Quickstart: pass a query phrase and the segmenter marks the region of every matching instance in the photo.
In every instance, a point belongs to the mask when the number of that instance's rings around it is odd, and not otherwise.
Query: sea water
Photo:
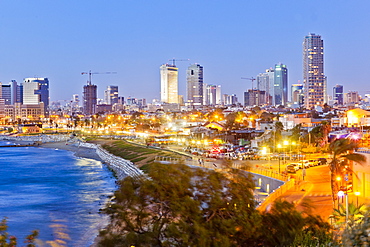
[[[38,147],[0,147],[0,219],[6,216],[8,224],[8,233],[17,237],[19,245],[23,246],[23,239],[34,230],[39,230],[39,238],[45,246],[51,246],[53,241],[57,241],[64,246],[90,246],[93,242],[98,233],[98,229],[104,226],[108,220],[106,215],[99,213],[99,209],[104,208],[105,204],[116,188],[115,179],[111,171],[99,161],[76,157],[69,151]],[[0,146],[7,143],[1,141]]]

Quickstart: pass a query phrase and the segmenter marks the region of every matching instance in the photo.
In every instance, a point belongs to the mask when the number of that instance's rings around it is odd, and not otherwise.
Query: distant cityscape
[[[302,59],[303,65],[302,83],[288,83],[288,66],[280,62],[251,78],[240,77],[241,81],[247,80],[251,87],[244,92],[244,99],[240,99],[234,94],[222,94],[222,86],[204,83],[203,73],[204,67],[199,64],[191,64],[186,70],[186,97],[179,94],[179,87],[178,68],[175,64],[176,59],[171,59],[172,63],[167,63],[160,66],[160,99],[156,99],[149,102],[145,99],[138,99],[130,96],[124,97],[119,95],[119,88],[116,84],[108,86],[104,92],[104,99],[97,98],[98,86],[93,84],[91,77],[94,72],[85,72],[89,77],[87,84],[83,86],[82,101],[78,94],[74,94],[70,100],[64,102],[49,102],[49,78],[26,78],[19,84],[14,79],[8,84],[1,84],[0,117],[9,121],[24,121],[41,120],[55,114],[56,111],[60,110],[69,115],[78,114],[89,116],[98,113],[111,113],[123,111],[154,111],[158,110],[171,111],[180,111],[198,109],[206,109],[210,107],[251,107],[255,106],[272,107],[285,107],[295,109],[299,108],[310,109],[319,109],[326,105],[333,106],[352,106],[360,104],[367,108],[370,95],[365,95],[362,99],[357,91],[344,92],[343,84],[334,86],[331,94],[327,87],[327,78],[324,72],[324,42],[320,35],[311,33],[303,39]],[[288,96],[289,86],[290,84],[290,96]]]

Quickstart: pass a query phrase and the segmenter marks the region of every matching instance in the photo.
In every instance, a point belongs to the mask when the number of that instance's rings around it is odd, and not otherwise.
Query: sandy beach
[[[73,144],[64,142],[50,142],[46,143],[42,143],[40,146],[40,147],[56,149],[67,150],[72,152],[78,157],[92,159],[98,160],[102,162],[104,161],[96,154],[96,153],[95,149],[82,147],[77,146],[77,144]]]

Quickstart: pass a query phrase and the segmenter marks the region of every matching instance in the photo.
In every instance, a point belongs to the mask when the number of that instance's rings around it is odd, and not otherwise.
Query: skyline
[[[50,2],[44,0],[29,2],[14,1],[0,3],[2,11],[0,18],[1,48],[0,81],[5,84],[13,80],[21,82],[28,77],[47,77],[50,82],[50,96],[52,101],[71,99],[73,94],[81,95],[88,78],[80,73],[91,70],[95,72],[118,72],[111,75],[93,75],[92,83],[98,86],[98,98],[104,98],[104,92],[109,84],[119,86],[119,95],[125,97],[146,98],[149,103],[153,98],[160,99],[160,78],[159,67],[173,58],[191,60],[176,62],[179,69],[179,94],[186,96],[186,69],[191,64],[198,63],[204,67],[204,83],[222,85],[222,94],[237,94],[239,102],[243,102],[243,92],[251,88],[251,82],[239,79],[243,77],[254,77],[280,62],[288,67],[289,99],[291,84],[303,83],[302,66],[302,45],[304,36],[313,33],[320,35],[324,41],[324,58],[325,74],[328,78],[328,94],[332,96],[332,88],[337,84],[344,85],[344,92],[357,91],[362,95],[366,92],[368,82],[365,71],[370,51],[368,44],[370,40],[370,34],[363,28],[370,20],[366,10],[370,3],[361,1],[355,3],[310,1],[309,7],[305,2],[288,1],[284,2],[265,1],[256,3],[247,3],[243,1],[223,2],[206,1],[200,2],[193,1],[179,2],[160,1],[147,3],[143,1],[129,2],[125,1],[106,4],[98,1],[84,1],[76,3]]]

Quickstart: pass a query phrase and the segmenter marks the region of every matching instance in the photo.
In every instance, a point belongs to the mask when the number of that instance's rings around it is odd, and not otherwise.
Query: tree
[[[261,246],[328,246],[328,243],[332,242],[332,237],[331,228],[329,224],[321,219],[320,217],[302,213],[297,211],[294,205],[286,201],[281,201],[277,200],[273,205],[269,211],[262,214],[262,220],[261,231],[264,233],[262,239],[258,242],[263,244]]]
[[[0,223],[0,246],[3,247],[16,247],[17,245],[17,238],[14,236],[9,236],[9,234],[7,232],[8,227],[6,218],[4,218]],[[38,231],[33,231],[32,234],[28,235],[26,238],[25,243],[27,243],[26,247],[36,247],[35,242],[36,238],[38,235]]]
[[[128,177],[120,182],[119,190],[115,192],[116,202],[107,208],[106,212],[110,214],[112,223],[101,233],[100,246],[108,247],[113,246],[229,246],[278,246],[284,243],[303,242],[295,236],[301,236],[307,232],[317,234],[317,239],[322,240],[320,233],[330,234],[328,225],[319,218],[311,216],[305,216],[295,210],[294,205],[286,202],[272,206],[271,212],[261,214],[256,208],[256,203],[253,195],[254,183],[249,174],[244,171],[233,169],[225,169],[226,173],[222,173],[207,169],[193,168],[179,164],[154,164],[146,166],[149,179],[142,178],[138,180]],[[279,240],[280,235],[284,236],[284,241]],[[277,221],[279,226],[274,225]]]
[[[174,165],[152,164],[147,172],[151,179],[135,180],[131,178],[127,178],[121,182],[120,188],[115,194],[117,202],[109,207],[107,211],[112,217],[113,223],[104,234],[101,246],[131,245],[140,246],[230,246],[234,243],[241,242],[247,243],[259,234],[254,226],[260,221],[259,216],[255,209],[255,203],[252,192],[254,185],[253,180],[244,172],[235,170],[231,171],[230,180],[224,175],[211,170],[193,169],[184,165]]]
[[[283,126],[282,122],[279,121],[275,123],[275,134],[274,132],[275,143],[279,143],[281,141],[282,137],[282,131],[284,130],[284,126]]]
[[[350,161],[362,164],[367,161],[364,155],[358,153],[354,153],[354,151],[357,147],[357,143],[349,139],[337,139],[329,145],[329,150],[332,154],[332,160],[329,164],[330,171],[331,175],[331,179],[332,197],[334,202],[337,197],[337,193],[340,187],[336,179],[338,177],[342,179],[344,175],[343,170],[349,173],[353,172],[348,164]]]

